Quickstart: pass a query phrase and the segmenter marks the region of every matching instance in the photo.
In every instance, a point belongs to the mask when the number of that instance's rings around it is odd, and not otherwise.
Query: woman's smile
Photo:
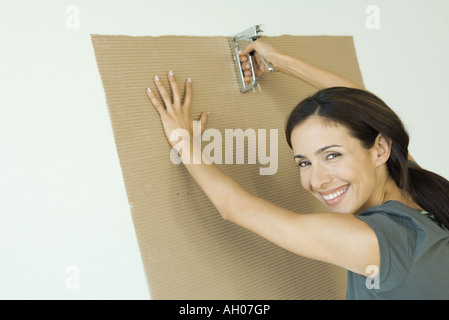
[[[373,148],[365,149],[358,140],[352,136],[346,127],[340,125],[327,123],[321,117],[312,116],[295,128],[292,133],[292,139],[295,158],[300,169],[301,175],[301,182],[304,188],[315,196],[331,212],[354,214],[367,207],[377,205],[383,199],[382,188],[375,187],[380,185],[379,164],[376,157],[377,149]]]
[[[330,190],[326,192],[319,192],[322,198],[328,206],[333,206],[338,204],[343,200],[346,195],[346,194],[350,187],[350,185],[345,185],[345,186]]]

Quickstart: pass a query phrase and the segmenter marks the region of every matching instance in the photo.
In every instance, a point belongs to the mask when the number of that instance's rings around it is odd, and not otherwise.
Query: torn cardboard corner
[[[166,74],[172,69],[181,85],[189,76],[193,82],[192,117],[197,117],[201,111],[210,110],[207,127],[216,129],[224,135],[225,129],[267,129],[278,129],[278,167],[273,175],[260,175],[261,164],[249,164],[246,155],[244,164],[217,164],[250,192],[295,212],[305,213],[325,210],[319,203],[302,189],[298,172],[292,160],[292,154],[283,137],[285,119],[296,104],[315,90],[303,82],[279,73],[270,74],[260,79],[261,92],[244,94],[240,92],[228,37],[189,37],[185,36],[143,37],[92,35],[92,41],[105,93],[117,149],[141,255],[153,299],[344,299],[346,289],[346,270],[295,255],[231,223],[224,221],[182,165],[174,165],[170,158],[170,147],[164,135],[158,114],[146,96],[146,87],[154,88],[153,78],[156,74],[167,84]],[[362,84],[352,37],[313,37],[281,36],[264,38],[266,42],[316,65],[343,75]]]

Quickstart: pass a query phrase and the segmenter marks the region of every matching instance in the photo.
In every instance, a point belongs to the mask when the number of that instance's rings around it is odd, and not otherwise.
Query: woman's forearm
[[[283,54],[279,59],[278,70],[294,77],[300,79],[318,89],[319,90],[331,87],[336,87],[338,86],[354,88],[363,89],[361,86],[350,80],[342,76],[327,70],[314,66],[288,54]]]
[[[307,237],[307,232],[302,231],[300,227],[301,223],[298,220],[299,215],[276,205],[266,200],[251,194],[246,190],[236,181],[221,170],[214,164],[207,164],[203,161],[208,159],[193,159],[193,155],[200,155],[200,148],[195,145],[191,146],[189,140],[183,142],[183,150],[188,150],[187,148],[191,147],[191,153],[181,153],[181,159],[190,174],[219,212],[223,219],[227,220],[253,232],[278,245],[298,254],[309,256],[308,250],[304,250],[303,243]],[[290,237],[292,233],[296,236]]]
[[[261,40],[256,40],[243,49],[241,53],[241,60],[243,68],[250,73],[251,68],[247,55],[254,51],[256,52],[257,72],[258,76],[269,71],[259,58],[263,58],[271,64],[274,70],[287,74],[302,80],[307,83],[320,90],[326,88],[339,86],[363,89],[361,86],[350,80],[342,76],[327,70],[319,68],[287,53],[275,48]],[[250,80],[249,75],[245,79]]]
[[[192,177],[200,187],[225,220],[230,221],[259,234],[269,239],[276,227],[283,219],[290,220],[294,214],[275,205],[259,197],[253,195],[242,187],[236,180],[227,175],[207,158],[207,155],[201,153],[200,147],[186,139],[177,145],[178,150],[181,150],[180,155],[181,160]],[[270,233],[265,231],[270,229]],[[189,150],[191,152],[183,152]]]
[[[214,164],[207,160],[205,155],[201,153],[200,147],[195,144],[191,145],[189,140],[185,140],[181,143],[182,151],[180,156],[184,165],[194,180],[200,187],[225,220],[230,220],[233,213],[240,211],[241,209],[237,207],[244,203],[245,197],[251,198],[250,193],[245,190],[239,183],[227,175]],[[184,150],[190,150],[190,153],[184,152]],[[207,164],[206,161],[212,164]]]

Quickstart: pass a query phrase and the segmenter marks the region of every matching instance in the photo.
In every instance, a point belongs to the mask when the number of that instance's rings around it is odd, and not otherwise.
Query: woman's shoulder
[[[390,200],[380,205],[369,208],[362,212],[359,216],[368,216],[373,215],[377,213],[381,213],[388,214],[395,216],[404,216],[408,217],[409,215],[413,216],[417,214],[424,215],[428,213],[415,208],[410,207],[399,201],[394,200]]]
[[[388,201],[383,204],[375,207],[370,208],[362,212],[359,216],[360,219],[365,221],[373,228],[382,228],[397,232],[402,229],[407,232],[414,231],[421,235],[425,235],[426,238],[434,238],[434,241],[443,238],[449,237],[449,230],[435,219],[431,213],[425,211],[410,207],[398,201]]]

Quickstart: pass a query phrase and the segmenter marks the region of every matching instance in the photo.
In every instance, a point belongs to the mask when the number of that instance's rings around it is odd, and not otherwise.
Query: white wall
[[[0,299],[147,299],[151,297],[141,261],[122,178],[103,90],[89,34],[164,35],[232,35],[254,24],[265,23],[267,35],[353,35],[366,87],[380,96],[404,119],[411,136],[410,151],[421,165],[449,178],[447,138],[449,131],[446,123],[449,115],[449,61],[449,1],[445,0],[276,0],[241,1],[183,0],[146,1],[142,0],[48,0],[44,1],[2,0],[0,9]],[[365,24],[370,15],[364,11],[370,4],[379,7],[380,29],[370,30]],[[65,11],[73,4],[79,11],[79,29],[69,29],[73,11]]]

